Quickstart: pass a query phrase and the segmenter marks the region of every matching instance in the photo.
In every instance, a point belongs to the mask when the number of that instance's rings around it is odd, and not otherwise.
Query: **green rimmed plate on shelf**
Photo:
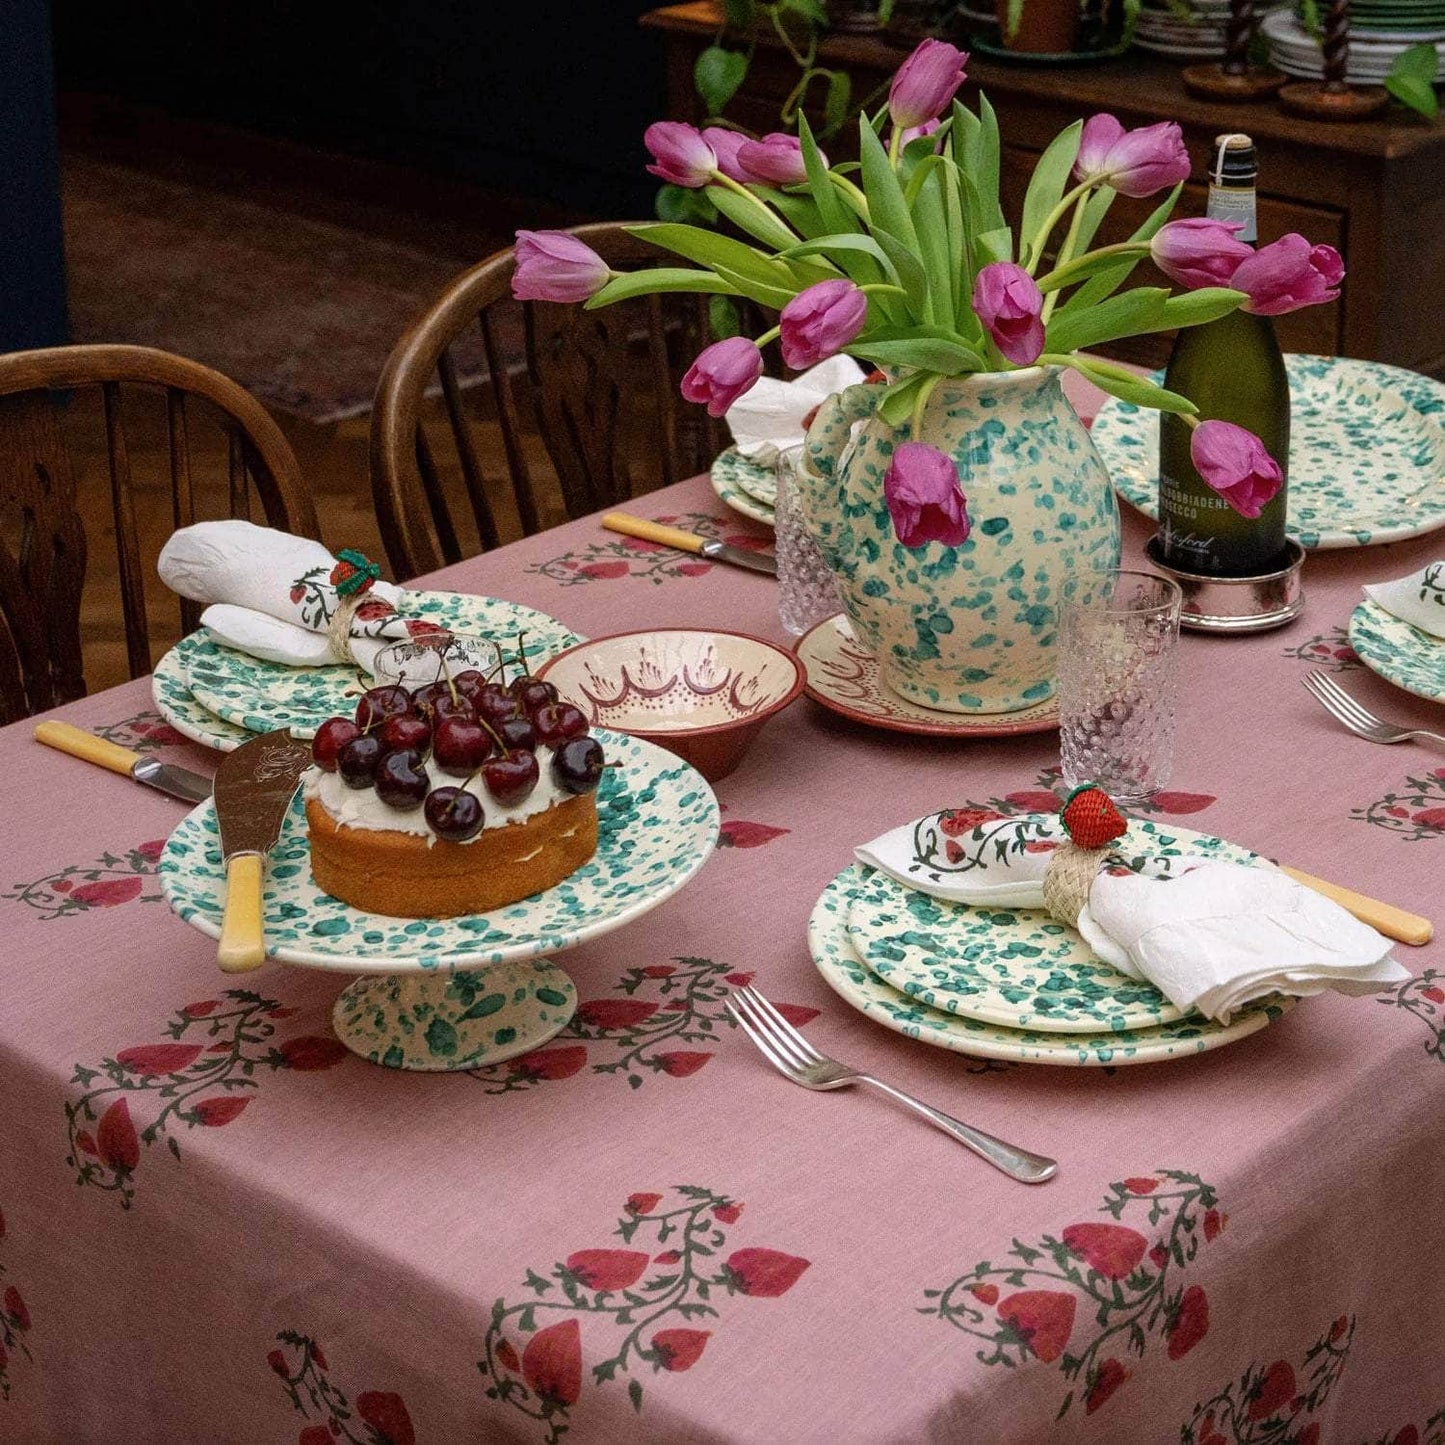
[[[1089,1034],[1064,1034],[1010,1029],[937,1010],[888,987],[866,969],[849,942],[846,924],[853,899],[869,871],[856,862],[834,879],[820,897],[809,920],[808,939],[814,963],[826,983],[851,1006],[888,1029],[939,1048],[985,1058],[1078,1067],[1111,1067],[1186,1057],[1221,1047],[1258,1031],[1290,1010],[1295,1000],[1283,997],[1240,1012],[1228,1026],[1190,1017],[1151,1028]]]
[[[1291,391],[1288,532],[1308,550],[1321,550],[1369,546],[1427,533],[1445,525],[1445,383],[1397,367],[1354,359],[1292,354],[1285,357]],[[1120,496],[1151,518],[1157,519],[1159,413],[1110,398],[1099,410],[1090,433]]]
[[[1006,1028],[1061,1034],[1100,1034],[1151,1028],[1186,1016],[1150,983],[1125,976],[1097,957],[1079,935],[1041,910],[974,906],[942,900],[903,885],[883,872],[870,870],[855,886],[846,922],[847,937],[861,962],[887,987],[934,1009]],[[1123,848],[1158,857],[1202,856],[1249,863],[1259,856],[1213,837],[1144,820],[1134,820]]]
[[[199,744],[224,752],[230,752],[255,735],[245,728],[225,720],[211,712],[194,698],[177,648],[173,648],[161,658],[152,675],[152,696],[158,711],[183,736]]]
[[[774,506],[776,495],[776,479],[774,470],[751,462],[741,456],[735,448],[729,448],[716,458],[710,471],[710,479],[714,491],[725,504],[742,515],[770,527],[775,525]]]
[[[361,687],[356,668],[346,666],[296,667],[265,661],[217,644],[202,629],[181,640],[166,658],[177,661],[193,700],[216,717],[254,734],[288,727],[297,738],[310,738],[328,716],[352,713]],[[515,655],[519,634],[525,634],[525,653],[532,667],[582,640],[548,614],[502,599],[437,592],[405,592],[398,606],[403,613],[429,618],[459,633],[497,640],[509,657]]]
[[[1349,644],[1366,666],[1398,687],[1427,700],[1445,703],[1445,640],[1431,638],[1409,623],[1395,616],[1368,598],[1357,606],[1350,619],[1348,630]]]

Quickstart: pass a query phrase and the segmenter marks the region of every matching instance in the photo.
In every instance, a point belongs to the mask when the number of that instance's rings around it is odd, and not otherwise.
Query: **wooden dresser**
[[[1107,109],[1129,127],[1169,118],[1182,125],[1196,171],[1175,215],[1203,215],[1209,142],[1222,130],[1246,131],[1256,139],[1260,156],[1259,224],[1262,241],[1294,230],[1340,249],[1349,268],[1340,301],[1279,318],[1278,329],[1284,349],[1380,360],[1445,376],[1445,129],[1397,108],[1377,121],[1337,125],[1293,118],[1273,104],[1225,106],[1193,99],[1183,90],[1178,66],[1138,53],[1097,65],[1043,67],[973,56],[963,97],[969,101],[981,86],[998,112],[1003,136],[1005,211],[1016,217],[1036,155],[1061,128],[1076,118]],[[641,22],[665,33],[671,117],[697,120],[700,108],[690,79],[697,54],[717,35],[719,7],[711,0],[695,0],[650,12]],[[777,128],[779,107],[797,79],[797,68],[775,42],[762,33],[745,87],[728,110],[742,124],[761,131]],[[852,72],[855,94],[867,94],[890,74],[905,52],[882,37],[836,36],[825,38],[819,59]],[[1123,239],[1155,203],[1118,199],[1100,241]],[[1169,337],[1152,337],[1121,344],[1115,354],[1160,365],[1169,350]]]

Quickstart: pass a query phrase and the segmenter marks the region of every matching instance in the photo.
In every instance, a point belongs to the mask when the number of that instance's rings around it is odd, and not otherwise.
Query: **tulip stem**
[[[870,210],[866,195],[861,189],[845,177],[829,169],[825,175],[843,194],[859,217],[866,221],[870,219]]]
[[[719,170],[714,172],[710,184],[717,184],[732,190],[743,197],[767,216],[771,224],[775,224],[793,236],[794,240],[801,240],[789,225],[764,201],[747,187]]]
[[[756,338],[754,344],[760,349],[775,339],[780,335],[781,325],[773,327],[766,331]]]
[[[1114,256],[1121,258],[1147,255],[1150,249],[1149,242],[1119,242],[1090,251],[1057,266],[1036,281],[1040,290],[1046,293],[1059,290],[1082,278],[1095,266],[1100,258]]]
[[[902,146],[902,128],[895,124],[891,130],[888,151],[889,160],[892,167],[897,168]]]
[[[876,282],[859,285],[857,289],[866,294],[881,294],[894,295],[907,299],[908,294],[904,288],[890,283]]]
[[[940,375],[935,374],[928,377],[919,387],[913,403],[910,426],[910,439],[916,442],[920,437],[924,410],[933,391],[941,379]]]
[[[1092,189],[1097,182],[1090,180],[1081,183],[1063,196],[1061,200],[1045,219],[1029,245],[1029,258],[1025,265],[1026,270],[1033,275],[1042,257],[1045,245],[1055,226],[1074,202]]]
[[[1075,204],[1066,236],[1056,259],[1056,270],[1063,269],[1071,259],[1081,226],[1087,197],[1080,196]],[[1046,326],[1061,293],[1056,289],[1045,296],[1041,313],[1041,321]]]

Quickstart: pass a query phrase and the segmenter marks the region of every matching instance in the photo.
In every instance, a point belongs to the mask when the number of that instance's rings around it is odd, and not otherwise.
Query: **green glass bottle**
[[[1226,420],[1253,431],[1285,472],[1284,485],[1256,519],[1241,516],[1201,479],[1190,457],[1191,427],[1173,414],[1161,413],[1159,521],[1161,561],[1184,572],[1227,577],[1258,576],[1285,565],[1290,406],[1287,373],[1271,319],[1239,310],[1211,322],[1180,331],[1167,368],[1164,385],[1197,403],[1200,418]],[[1213,219],[1244,222],[1237,238],[1252,244],[1257,238],[1255,214],[1256,151],[1249,137],[1232,133],[1216,139],[1206,214]]]

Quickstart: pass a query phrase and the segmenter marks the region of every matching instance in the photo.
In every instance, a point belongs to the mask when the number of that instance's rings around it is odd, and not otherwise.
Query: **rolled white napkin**
[[[1123,973],[1150,981],[1181,1010],[1195,1010],[1222,1023],[1250,1002],[1275,993],[1305,997],[1332,990],[1349,995],[1371,994],[1411,975],[1390,957],[1390,941],[1331,901],[1275,869],[1197,857],[1139,856],[1133,845],[1103,860],[1076,925],[1093,952]],[[1044,908],[1044,874],[1067,834],[1057,815],[1037,814],[972,822],[966,812],[938,813],[893,830],[855,850],[855,857],[909,887],[952,902],[1021,908]]]
[[[1389,612],[1431,636],[1445,640],[1445,558],[1430,563],[1418,571],[1405,577],[1383,583],[1366,585],[1363,590],[1368,597]]]
[[[805,434],[804,418],[826,398],[864,379],[865,373],[852,358],[841,353],[822,362],[789,382],[764,376],[726,412],[725,417],[740,455],[761,465],[773,465],[779,453],[804,444]]]
[[[216,641],[259,658],[293,666],[314,666],[353,660],[371,672],[376,654],[390,642],[437,630],[435,623],[403,616],[396,611],[402,589],[382,580],[374,580],[351,612],[345,637],[337,638],[333,624],[345,599],[330,579],[339,562],[323,544],[238,519],[198,523],[175,532],[161,551],[157,570],[165,583],[181,595],[208,605],[200,621]]]

